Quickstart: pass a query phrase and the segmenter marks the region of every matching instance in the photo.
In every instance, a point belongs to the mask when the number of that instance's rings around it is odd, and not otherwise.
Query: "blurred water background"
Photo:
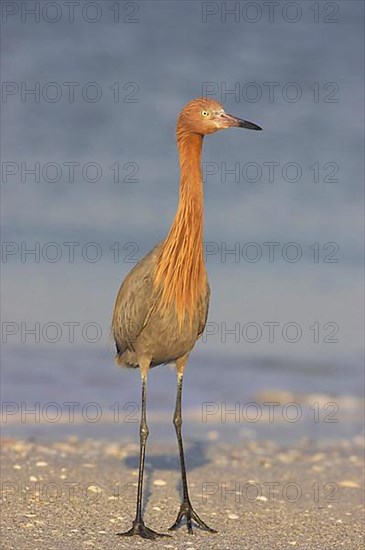
[[[226,110],[263,126],[263,133],[234,130],[207,137],[204,144],[205,203],[205,239],[212,296],[207,331],[192,353],[185,377],[184,400],[187,436],[224,437],[332,438],[356,435],[361,429],[363,385],[363,39],[363,3],[357,1],[277,3],[272,22],[266,3],[226,2],[235,15],[223,14],[223,3],[182,1],[97,2],[74,5],[74,22],[64,3],[40,4],[39,22],[22,10],[22,2],[4,2],[2,33],[2,283],[2,365],[3,434],[26,437],[119,437],[137,431],[127,414],[137,420],[140,391],[138,371],[118,370],[113,364],[114,350],[108,339],[113,303],[121,281],[134,263],[166,235],[177,205],[179,175],[174,133],[177,113],[187,101],[206,92],[225,104]],[[169,367],[158,367],[149,376],[148,410],[163,439],[173,410],[176,377]],[[265,402],[280,402],[278,420],[271,424]],[[297,422],[287,421],[296,409],[282,409],[289,402],[297,403],[303,414]],[[262,418],[255,422],[253,409],[243,418],[249,402],[260,403]],[[220,415],[238,402],[241,417]],[[83,411],[84,404],[96,402],[103,412],[99,420],[97,407]],[[20,417],[25,408],[36,408],[40,415]],[[69,420],[67,402],[74,402],[74,423]],[[123,431],[115,421],[115,411],[119,406]],[[39,177],[25,172],[39,164]],[[39,85],[36,96],[24,92]]]

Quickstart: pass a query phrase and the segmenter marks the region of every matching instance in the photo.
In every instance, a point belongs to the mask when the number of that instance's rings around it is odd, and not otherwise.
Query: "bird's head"
[[[213,133],[217,131],[233,127],[237,127],[255,130],[263,130],[260,126],[242,119],[226,113],[224,107],[218,102],[212,99],[202,98],[197,98],[188,103],[179,114],[177,126],[177,134],[193,133],[194,134],[205,135]]]

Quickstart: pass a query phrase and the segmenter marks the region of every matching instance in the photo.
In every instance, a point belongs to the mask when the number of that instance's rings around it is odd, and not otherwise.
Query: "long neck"
[[[203,246],[203,189],[202,170],[201,165],[203,136],[196,134],[183,134],[178,140],[178,144],[180,167],[181,172],[178,208],[171,228],[164,245],[172,246],[178,256],[182,255],[185,260],[190,260],[196,263],[196,261],[203,258],[202,252]],[[177,247],[178,244],[184,248]]]
[[[162,286],[162,294],[161,307],[166,308],[175,302],[177,312],[180,323],[184,321],[187,312],[191,321],[198,301],[206,289],[206,277],[203,253],[203,187],[201,163],[203,136],[196,134],[178,132],[178,145],[181,175],[178,208],[172,226],[163,246],[156,273],[156,282]]]

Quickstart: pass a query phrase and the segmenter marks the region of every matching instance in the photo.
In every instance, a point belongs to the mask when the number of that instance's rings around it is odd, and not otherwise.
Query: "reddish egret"
[[[189,496],[181,431],[182,422],[181,405],[183,374],[190,353],[205,327],[208,310],[210,290],[203,255],[203,185],[201,163],[203,137],[219,130],[234,127],[261,130],[257,125],[227,114],[221,104],[211,99],[198,98],[189,102],[180,113],[177,124],[177,142],[181,172],[179,202],[176,214],[167,238],[160,243],[133,268],[122,284],[117,297],[112,322],[112,329],[117,351],[116,364],[131,367],[139,367],[142,381],[142,407],[140,427],[140,453],[136,516],[130,530],[119,535],[137,535],[151,539],[166,535],[157,533],[145,525],[142,516],[142,498],[144,466],[146,443],[149,432],[146,419],[146,397],[147,375],[150,368],[162,364],[175,363],[177,371],[177,388],[176,405],[173,421],[177,436],[181,468],[183,500],[176,521],[169,529],[174,530],[186,519],[188,532],[193,533],[192,521],[208,532],[215,532],[198,515],[193,508]]]

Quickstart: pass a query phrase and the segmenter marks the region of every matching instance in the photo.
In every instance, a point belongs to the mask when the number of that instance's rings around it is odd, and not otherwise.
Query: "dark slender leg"
[[[183,500],[175,523],[168,530],[176,530],[180,525],[184,517],[186,517],[188,533],[193,535],[192,522],[193,519],[202,529],[216,534],[216,531],[208,526],[198,515],[193,508],[189,497],[187,480],[181,428],[182,424],[181,405],[183,373],[178,371],[177,386],[177,391],[176,406],[173,421],[177,436],[179,450],[183,491]]]
[[[129,536],[138,535],[144,538],[150,539],[154,539],[160,536],[168,536],[170,535],[161,534],[154,531],[145,526],[142,516],[142,503],[143,479],[145,455],[146,443],[149,432],[146,417],[146,386],[147,378],[146,374],[142,374],[142,409],[140,427],[140,456],[139,469],[138,488],[137,499],[136,516],[133,522],[131,529],[122,533],[118,533],[119,536]]]

